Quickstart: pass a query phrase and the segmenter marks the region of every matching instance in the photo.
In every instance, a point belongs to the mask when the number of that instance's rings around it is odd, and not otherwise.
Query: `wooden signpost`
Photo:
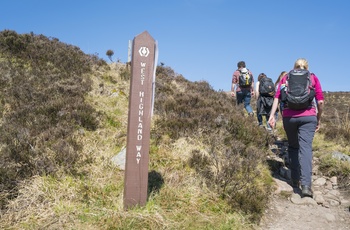
[[[131,75],[129,102],[128,127],[127,134],[126,161],[125,169],[124,192],[124,208],[127,209],[136,206],[144,206],[147,200],[148,178],[149,153],[150,143],[150,131],[152,111],[153,89],[154,78],[156,65],[155,65],[157,53],[156,42],[146,30],[134,38],[132,46]]]

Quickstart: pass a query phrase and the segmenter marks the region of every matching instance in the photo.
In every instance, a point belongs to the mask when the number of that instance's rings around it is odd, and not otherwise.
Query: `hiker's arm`
[[[232,83],[231,88],[231,96],[234,97],[236,96],[236,84],[234,83]]]
[[[259,87],[260,83],[259,80],[256,84],[255,91],[255,95],[257,99],[259,96]]]
[[[249,75],[250,75],[252,79],[251,90],[251,96],[254,97],[255,96],[255,92],[254,88],[255,84],[254,77],[251,71],[249,71]]]
[[[317,122],[316,131],[318,131],[320,127],[321,123],[322,122],[320,122],[323,111],[324,103],[324,101],[322,100],[318,101],[317,102]]]
[[[320,83],[319,80],[316,75],[312,74],[315,76],[313,78],[315,82],[315,95],[317,110],[317,123],[316,130],[317,132],[320,128],[321,124],[321,117],[323,112],[324,102],[324,98],[322,88]]]
[[[271,111],[270,115],[271,114],[269,119],[268,122],[271,127],[275,127],[275,123],[276,123],[274,114],[275,114],[279,103],[279,99],[278,98],[274,98],[273,104],[272,107]]]
[[[235,74],[236,73],[235,71],[232,77],[231,92],[231,96],[234,97],[236,96],[236,92],[237,86],[236,87],[237,81]]]

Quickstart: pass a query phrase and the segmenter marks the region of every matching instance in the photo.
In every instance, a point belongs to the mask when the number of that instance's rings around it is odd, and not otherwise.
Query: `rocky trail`
[[[279,140],[272,147],[273,154],[268,159],[272,166],[275,172],[273,176],[277,186],[275,192],[270,201],[269,207],[264,216],[259,227],[260,230],[321,230],[345,230],[350,229],[350,192],[339,188],[337,177],[333,177],[329,178],[324,176],[319,172],[318,167],[319,158],[314,157],[313,162],[313,183],[312,188],[314,192],[313,198],[307,197],[302,198],[300,189],[296,189],[289,185],[290,171],[288,168],[288,162],[287,143]]]

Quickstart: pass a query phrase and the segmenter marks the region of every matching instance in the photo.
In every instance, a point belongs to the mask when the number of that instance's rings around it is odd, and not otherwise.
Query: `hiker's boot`
[[[304,197],[311,197],[311,198],[313,197],[313,193],[311,187],[312,186],[305,185],[301,185],[302,195]]]

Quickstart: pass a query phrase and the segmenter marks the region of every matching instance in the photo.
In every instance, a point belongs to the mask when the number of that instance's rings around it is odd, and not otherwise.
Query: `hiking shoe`
[[[301,185],[302,195],[304,197],[311,197],[311,198],[313,197],[313,193],[311,187],[306,185]]]

